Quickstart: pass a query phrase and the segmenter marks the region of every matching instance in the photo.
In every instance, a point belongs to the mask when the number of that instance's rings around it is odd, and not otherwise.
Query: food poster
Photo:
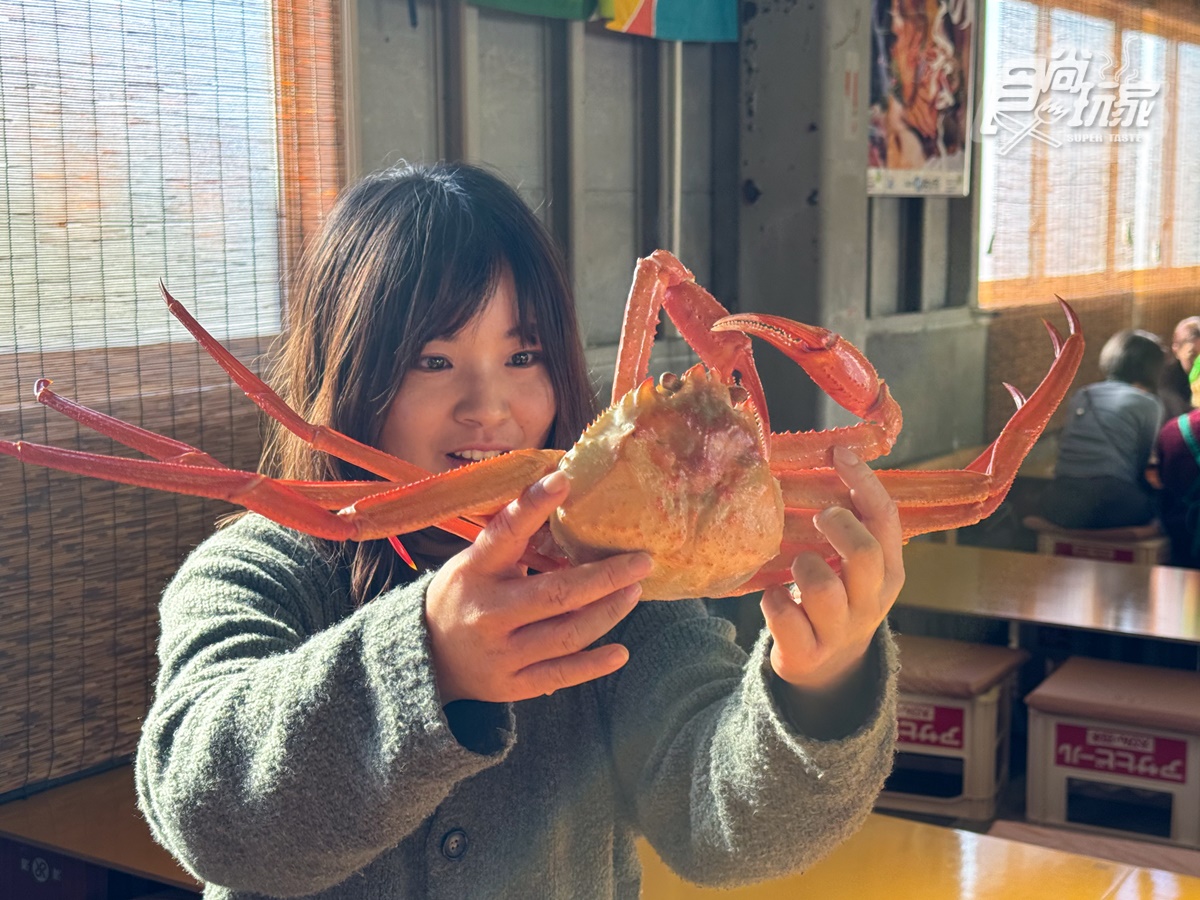
[[[872,19],[872,57],[870,82],[868,194],[885,196],[962,196],[968,192],[975,13],[974,0],[874,0]]]

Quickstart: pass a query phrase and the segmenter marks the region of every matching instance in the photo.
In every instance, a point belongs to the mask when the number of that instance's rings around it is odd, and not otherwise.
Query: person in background
[[[1200,407],[1200,316],[1192,316],[1182,320],[1175,326],[1171,348],[1186,379],[1190,401],[1189,408]],[[1168,408],[1168,416],[1175,410]],[[1180,413],[1187,410],[1179,410]]]
[[[1157,335],[1138,330],[1124,330],[1112,336],[1101,349],[1100,366],[1107,379],[1078,389],[1066,407],[1067,419],[1061,436],[1055,476],[1040,500],[1040,515],[1061,527],[1092,529],[1146,525],[1155,517],[1154,493],[1145,476],[1163,417],[1163,407],[1155,392],[1166,353]]]
[[[1161,368],[1157,394],[1164,407],[1164,417],[1168,420],[1190,411],[1193,407],[1188,375],[1180,365],[1168,361]]]
[[[1156,448],[1158,475],[1162,490],[1159,494],[1159,519],[1170,540],[1171,550],[1170,565],[1200,568],[1200,409],[1194,409],[1189,412],[1168,419],[1159,433]]]

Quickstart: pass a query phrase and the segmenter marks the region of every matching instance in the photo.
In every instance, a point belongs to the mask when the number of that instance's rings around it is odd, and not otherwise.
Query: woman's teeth
[[[448,454],[451,457],[468,461],[479,461],[492,458],[501,455],[504,451],[496,450],[461,450],[463,451],[452,452]]]

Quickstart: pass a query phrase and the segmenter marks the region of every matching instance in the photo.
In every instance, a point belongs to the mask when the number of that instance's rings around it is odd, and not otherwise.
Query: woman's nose
[[[511,409],[509,396],[501,378],[481,373],[472,377],[465,386],[456,408],[456,417],[461,421],[485,427],[490,427],[501,423],[509,418]]]

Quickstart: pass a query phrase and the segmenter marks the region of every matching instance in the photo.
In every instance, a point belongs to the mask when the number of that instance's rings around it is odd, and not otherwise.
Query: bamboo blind
[[[241,358],[254,364],[278,331],[289,263],[317,225],[344,177],[338,0],[238,0],[11,3],[0,0],[0,408],[0,436],[98,452],[133,454],[33,402],[31,388],[38,376],[54,378],[56,391],[113,415],[199,447],[231,466],[254,469],[260,448],[257,411],[166,313],[156,288],[159,279]],[[186,553],[207,535],[227,505],[96,481],[27,466],[3,456],[0,466],[0,796],[21,792],[129,757],[153,689],[158,594]]]
[[[1057,293],[1069,299],[1129,294],[1135,296],[1200,288],[1200,13],[1194,3],[1153,0],[1134,3],[1109,0],[988,0],[981,97],[997,89],[1007,66],[1020,59],[1052,60],[1056,54],[1089,56],[1082,82],[1091,83],[1091,93],[1064,88],[1042,96],[1065,105],[1069,113],[1040,125],[1025,117],[1036,132],[1019,139],[1011,127],[982,138],[978,149],[981,169],[980,305],[992,308],[1048,301]],[[1114,106],[1109,116],[1100,103],[1105,94],[1118,97],[1139,85],[1156,89],[1144,125],[1134,124],[1129,107]],[[1087,104],[1076,115],[1075,104]]]
[[[994,437],[1014,411],[1004,381],[1030,393],[1051,365],[1052,353],[1041,320],[1064,326],[1055,294],[1071,301],[1081,319],[1088,346],[1074,385],[1100,380],[1098,352],[1109,335],[1128,327],[1144,328],[1168,340],[1177,320],[1200,312],[1200,12],[1193,2],[1081,0],[987,0],[981,98],[996,90],[1007,66],[1020,59],[1052,60],[1056,54],[1090,56],[1085,73],[1093,99],[1139,83],[1157,86],[1146,125],[1112,124],[1076,122],[1073,105],[1084,100],[1083,91],[1044,95],[1067,105],[1072,111],[1019,141],[1009,128],[981,138],[977,157],[980,167],[979,304],[997,312],[988,329],[986,436]],[[1064,414],[1061,408],[1049,427],[1059,427]]]

